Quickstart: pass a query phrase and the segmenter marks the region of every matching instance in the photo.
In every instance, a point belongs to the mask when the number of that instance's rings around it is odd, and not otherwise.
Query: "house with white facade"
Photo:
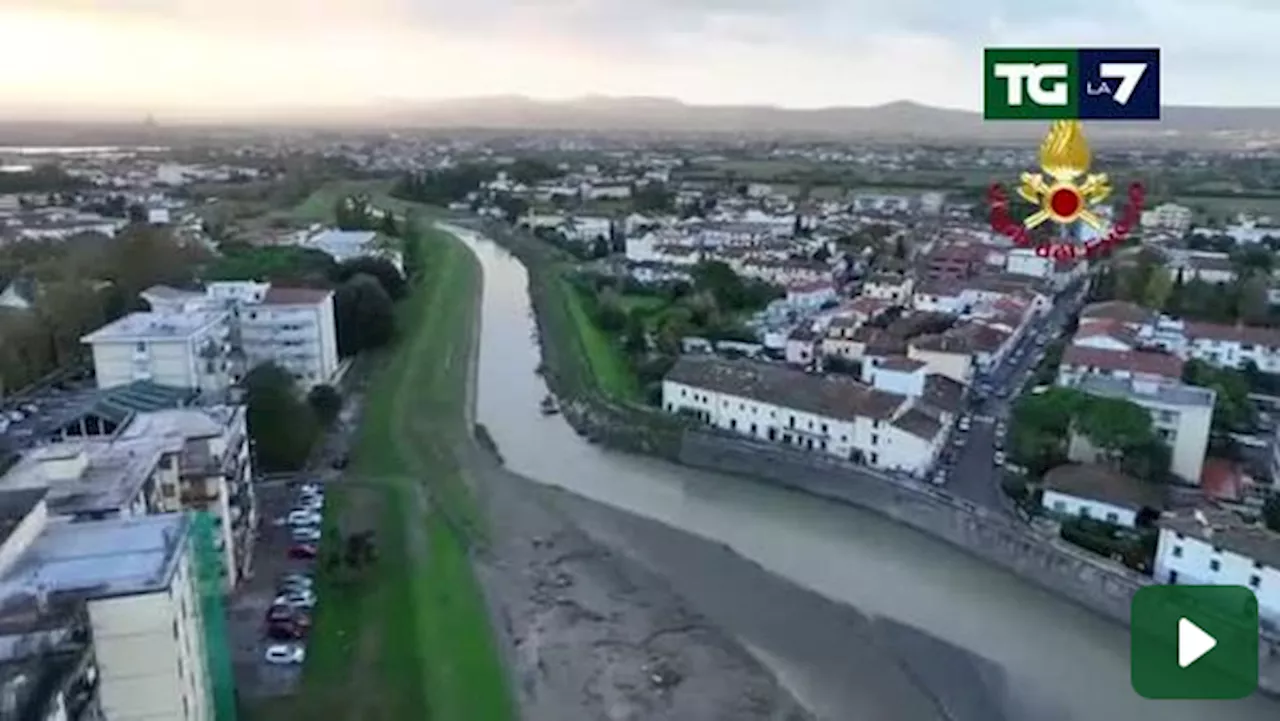
[[[1162,490],[1153,484],[1130,477],[1107,466],[1092,464],[1065,464],[1049,470],[1043,478],[1042,507],[1048,512],[1062,519],[1078,518],[1089,519],[1127,528],[1137,528],[1140,520],[1148,522],[1156,517],[1165,505]]]
[[[379,239],[379,234],[373,231],[348,231],[331,229],[322,231],[301,239],[298,244],[303,247],[314,249],[329,255],[335,262],[341,263],[361,257],[372,257],[381,258],[391,263],[403,276],[405,272],[403,254],[399,251]]]
[[[22,698],[38,708],[55,708],[55,713],[42,719],[93,718],[210,721],[214,718],[204,614],[198,588],[199,577],[188,517],[179,513],[78,522],[50,516],[41,489],[0,492],[0,658],[19,657],[34,640],[38,649],[59,652],[69,666],[32,657],[30,668],[43,674],[59,667],[69,671],[66,683],[5,684],[9,692],[50,694],[49,699]]]
[[[1150,413],[1157,437],[1171,449],[1170,472],[1188,484],[1199,485],[1208,443],[1211,419],[1216,399],[1215,390],[1169,381],[1154,380],[1148,377],[1127,379],[1087,373],[1075,380],[1071,387],[1094,396],[1127,400],[1145,409]],[[1096,454],[1081,437],[1073,435],[1070,456],[1075,461],[1096,462]]]
[[[140,381],[150,381],[160,385],[194,389],[209,397],[221,397],[231,385],[231,313],[227,310],[191,310],[179,313],[159,311],[135,312],[118,319],[82,337],[80,342],[91,345],[96,382],[99,388],[110,388]]]
[[[1058,371],[1057,381],[1059,385],[1072,385],[1081,377],[1088,374],[1097,374],[1121,379],[1142,378],[1178,382],[1182,376],[1184,362],[1173,354],[1136,350],[1116,350],[1073,344],[1064,349]]]
[[[663,380],[663,406],[668,412],[688,414],[710,425],[764,442],[777,443],[862,463],[881,470],[897,470],[921,476],[928,473],[942,449],[953,416],[922,399],[885,391],[845,377],[812,374],[778,365],[743,360],[730,361],[708,356],[683,356]]]
[[[1187,207],[1172,203],[1165,203],[1148,210],[1143,211],[1140,217],[1140,225],[1147,229],[1165,230],[1181,236],[1190,230],[1193,219],[1193,211]]]
[[[1280,535],[1257,523],[1248,523],[1232,512],[1214,508],[1203,508],[1167,514],[1159,520],[1159,533],[1153,577],[1159,583],[1187,585],[1229,585],[1250,588],[1257,599],[1263,625],[1273,630],[1280,628]]]
[[[899,305],[910,305],[914,289],[914,280],[910,275],[890,274],[886,273],[872,275],[863,282],[860,295],[866,297],[887,300]]]

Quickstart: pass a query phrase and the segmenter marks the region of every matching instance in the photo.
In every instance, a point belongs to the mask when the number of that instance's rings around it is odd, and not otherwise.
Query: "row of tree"
[[[315,385],[304,397],[290,372],[273,363],[264,363],[253,368],[244,379],[247,425],[254,443],[255,461],[261,471],[270,472],[297,470],[303,466],[312,452],[321,432],[335,421],[342,408],[343,400],[337,389],[328,385]]]
[[[479,189],[482,183],[492,176],[493,170],[488,165],[462,164],[457,166],[404,175],[394,185],[391,193],[394,197],[413,202],[438,205],[443,205],[464,200],[468,194]]]
[[[1240,322],[1250,325],[1267,326],[1280,324],[1280,319],[1271,309],[1268,300],[1272,255],[1265,247],[1251,247],[1237,251],[1232,260],[1237,279],[1232,283],[1216,284],[1190,277],[1180,271],[1170,271],[1157,252],[1143,249],[1130,263],[1106,265],[1091,284],[1090,297],[1092,301],[1120,300],[1132,302],[1185,319],[1225,324]]]

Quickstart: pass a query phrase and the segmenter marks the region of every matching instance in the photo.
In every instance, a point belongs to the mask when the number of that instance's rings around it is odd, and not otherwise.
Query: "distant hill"
[[[405,126],[546,130],[619,130],[665,132],[737,132],[757,134],[799,134],[836,137],[867,136],[917,138],[1023,139],[1042,135],[1045,123],[984,122],[980,113],[935,107],[904,101],[869,107],[837,107],[817,109],[789,109],[765,105],[735,106],[690,105],[674,99],[642,97],[592,97],[563,101],[543,101],[517,96],[497,96],[380,107],[377,120]],[[1215,134],[1280,136],[1280,108],[1233,108],[1165,106],[1162,121],[1134,123],[1090,123],[1090,136],[1108,137],[1203,136]]]

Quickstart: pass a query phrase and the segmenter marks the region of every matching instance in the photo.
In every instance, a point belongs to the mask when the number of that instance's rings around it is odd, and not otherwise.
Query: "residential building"
[[[403,276],[405,271],[404,267],[403,254],[373,231],[348,231],[331,229],[322,231],[301,240],[300,245],[326,253],[336,262],[341,263],[361,257],[375,257],[385,259],[397,268]]]
[[[861,296],[877,299],[887,300],[899,305],[908,305],[911,301],[914,290],[914,279],[908,275],[882,273],[870,276],[863,283],[861,290]]]
[[[1203,508],[1167,514],[1159,520],[1159,535],[1153,576],[1159,583],[1189,585],[1233,585],[1251,589],[1258,601],[1260,616],[1265,627],[1276,630],[1280,625],[1280,535],[1257,523],[1248,523],[1233,513],[1215,508]]]
[[[219,406],[170,409],[131,414],[114,426],[98,415],[106,409],[92,411],[63,431],[67,440],[41,445],[24,452],[0,478],[0,489],[48,488],[47,507],[51,514],[79,521],[170,513],[184,510],[210,513],[225,587],[231,589],[250,571],[257,518],[244,406]]]
[[[51,518],[40,490],[0,493],[0,635],[13,642],[0,644],[0,675],[11,662],[48,675],[49,686],[25,684],[15,689],[27,708],[53,709],[55,713],[35,718],[81,718],[86,709],[112,721],[144,721],[156,719],[203,721],[213,718],[204,612],[197,587],[197,562],[190,538],[191,520],[180,513],[82,522]],[[32,657],[32,646],[41,647],[42,656]]]
[[[1166,267],[1176,281],[1189,282],[1194,280],[1214,284],[1234,283],[1238,276],[1235,265],[1228,254],[1224,253],[1175,249],[1165,249],[1163,253]]]
[[[161,385],[197,388],[216,399],[255,365],[272,361],[291,373],[304,389],[332,381],[339,368],[332,290],[281,288],[250,281],[212,282],[201,292],[178,290],[158,285],[141,293],[153,311],[133,313],[82,338],[92,346],[99,387],[104,388],[148,379]]]
[[[1184,362],[1176,356],[1166,353],[1107,349],[1073,344],[1064,349],[1058,371],[1058,385],[1072,385],[1081,377],[1088,374],[1098,374],[1122,379],[1143,378],[1178,382],[1182,376]]]
[[[1170,472],[1188,484],[1199,484],[1208,442],[1211,418],[1216,398],[1215,392],[1211,389],[1187,385],[1174,381],[1159,381],[1144,377],[1127,379],[1093,374],[1086,374],[1076,379],[1072,387],[1095,396],[1128,400],[1146,409],[1151,415],[1156,434],[1171,450]],[[1092,462],[1097,460],[1096,455],[1079,436],[1073,436],[1071,459]]]
[[[729,361],[707,356],[683,356],[663,380],[663,406],[668,412],[688,414],[723,430],[865,464],[877,469],[902,471],[922,476],[932,468],[941,450],[954,414],[918,398],[886,391],[843,377],[818,375],[771,364],[743,360]]]
[[[1066,464],[1052,469],[1045,474],[1043,481],[1042,508],[1062,519],[1077,518],[1090,519],[1128,528],[1136,528],[1140,522],[1154,520],[1165,505],[1162,490],[1153,484],[1135,479],[1101,464]]]
[[[925,256],[923,269],[926,280],[962,280],[974,277],[984,266],[990,251],[985,245],[973,243],[961,243],[947,242]]]
[[[1166,230],[1179,235],[1183,235],[1190,230],[1193,218],[1193,212],[1190,208],[1172,203],[1165,203],[1145,211],[1141,214],[1140,223],[1144,228]]]
[[[226,310],[192,310],[188,312],[135,312],[114,321],[83,337],[80,341],[92,347],[95,374],[99,388],[109,388],[139,381],[150,381],[161,385],[196,389],[202,394],[216,398],[224,395],[231,384],[231,313]]]
[[[920,335],[909,342],[907,350],[907,357],[925,364],[929,373],[941,375],[968,386],[972,383],[977,368],[973,339],[970,335],[958,333]]]

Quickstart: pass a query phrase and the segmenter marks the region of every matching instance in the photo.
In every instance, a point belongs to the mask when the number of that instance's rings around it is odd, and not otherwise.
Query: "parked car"
[[[966,415],[960,418],[959,425],[959,430],[964,431],[970,430],[971,422],[970,416]]]
[[[996,451],[994,454],[994,464],[997,466],[1001,466],[1005,463],[1006,457],[1004,451]]]
[[[314,586],[314,580],[312,576],[305,573],[291,572],[280,575],[280,585],[303,587],[309,589]]]
[[[316,603],[316,599],[315,594],[309,591],[292,591],[277,597],[274,601],[275,604],[282,604],[294,608],[313,608]]]
[[[292,536],[295,541],[302,542],[316,542],[320,540],[321,534],[320,529],[312,526],[294,527],[292,531]]]
[[[272,644],[266,650],[264,658],[267,663],[278,665],[288,665],[301,664],[305,658],[305,650],[302,645],[294,643]]]
[[[266,635],[270,639],[282,641],[290,641],[304,639],[308,630],[289,621],[280,621],[268,624]]]
[[[940,470],[933,475],[932,481],[934,485],[941,486],[945,484],[947,479],[947,475],[945,471]]]
[[[295,509],[290,512],[287,518],[288,523],[293,526],[318,526],[322,521],[321,516],[312,510],[306,509]]]
[[[322,486],[316,483],[308,482],[302,484],[297,488],[300,493],[322,493]]]
[[[267,623],[273,623],[277,622],[288,621],[293,618],[295,613],[294,609],[286,605],[272,605],[268,610],[266,616]]]
[[[315,559],[317,554],[317,549],[314,544],[300,543],[296,543],[288,549],[288,557],[296,559]]]

